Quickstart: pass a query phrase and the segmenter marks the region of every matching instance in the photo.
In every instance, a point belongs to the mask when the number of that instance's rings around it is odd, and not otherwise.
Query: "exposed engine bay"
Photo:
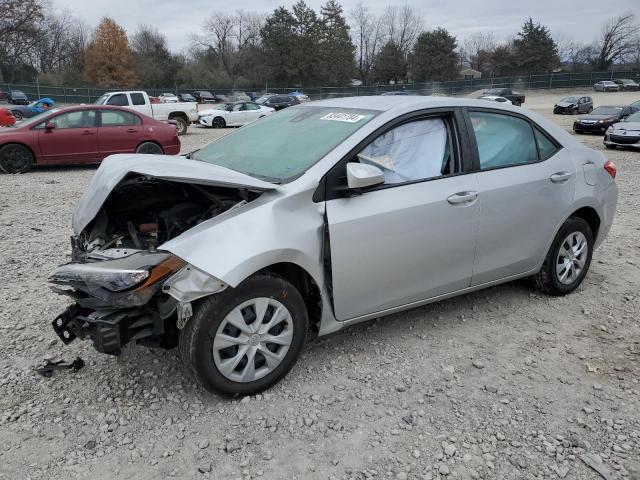
[[[198,270],[181,259],[158,247],[201,223],[256,199],[262,192],[237,186],[232,187],[168,180],[141,174],[129,174],[115,186],[106,198],[94,219],[78,234],[72,237],[72,261],[57,268],[49,277],[54,291],[72,298],[75,302],[52,322],[53,328],[65,344],[79,338],[91,337],[97,351],[118,355],[126,344],[131,342],[171,348],[176,345],[177,331],[191,315],[191,301],[226,288],[226,284]]]
[[[179,235],[193,227],[230,209],[255,199],[259,193],[239,188],[230,188],[169,181],[141,175],[129,175],[111,192],[98,215],[81,234],[72,239],[73,261],[85,261],[89,259],[112,258],[109,254],[103,256],[99,253],[111,249],[131,249],[155,252],[158,246]]]

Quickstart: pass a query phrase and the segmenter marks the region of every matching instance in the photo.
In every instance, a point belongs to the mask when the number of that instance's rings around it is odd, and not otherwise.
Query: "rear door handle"
[[[126,130],[126,132],[131,133],[137,133],[138,131],[139,130],[134,128],[130,128]]]
[[[559,183],[566,182],[571,177],[571,173],[566,171],[561,171],[563,172],[557,172],[553,174],[550,176],[550,180],[555,183]]]
[[[447,200],[451,205],[458,205],[470,203],[476,200],[478,196],[478,192],[472,191],[467,191],[465,192],[459,192],[448,197]]]
[[[89,130],[85,130],[83,133],[83,135],[93,135],[96,133],[94,132]]]

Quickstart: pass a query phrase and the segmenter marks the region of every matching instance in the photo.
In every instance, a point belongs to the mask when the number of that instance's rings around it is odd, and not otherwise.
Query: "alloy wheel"
[[[260,297],[242,303],[229,312],[221,323],[214,338],[212,350],[215,366],[222,375],[231,381],[244,383],[257,380],[271,373],[282,363],[293,340],[293,322],[290,312],[283,304],[272,298]]]
[[[584,233],[577,231],[568,235],[564,240],[560,246],[556,261],[556,274],[559,282],[565,285],[570,285],[578,279],[585,266],[589,251],[588,243]]]

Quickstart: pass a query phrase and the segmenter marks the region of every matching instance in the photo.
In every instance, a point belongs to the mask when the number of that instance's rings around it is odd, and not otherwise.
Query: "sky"
[[[363,2],[374,12],[381,13],[388,5],[405,3],[413,6],[424,15],[426,29],[444,27],[457,37],[459,41],[478,31],[493,31],[497,40],[505,39],[514,35],[528,16],[548,26],[554,36],[558,34],[580,42],[590,42],[598,33],[604,20],[628,11],[640,13],[640,0],[616,0],[605,7],[602,0],[411,0],[395,2],[388,0],[367,0]],[[240,8],[249,11],[271,12],[279,6],[291,7],[296,0],[235,0],[228,2],[213,0],[52,0],[56,9],[68,9],[93,27],[105,15],[111,16],[131,34],[139,24],[152,25],[166,35],[171,51],[180,52],[189,46],[189,34],[199,32],[204,19],[213,11],[233,12]],[[339,0],[346,13],[361,0]],[[317,11],[326,0],[306,0],[307,4]]]

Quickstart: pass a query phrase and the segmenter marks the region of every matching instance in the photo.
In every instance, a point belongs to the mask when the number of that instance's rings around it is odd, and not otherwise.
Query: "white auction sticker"
[[[344,122],[351,123],[355,123],[359,121],[365,117],[365,115],[354,114],[352,113],[347,113],[333,112],[327,114],[320,119],[323,120],[327,120]]]

